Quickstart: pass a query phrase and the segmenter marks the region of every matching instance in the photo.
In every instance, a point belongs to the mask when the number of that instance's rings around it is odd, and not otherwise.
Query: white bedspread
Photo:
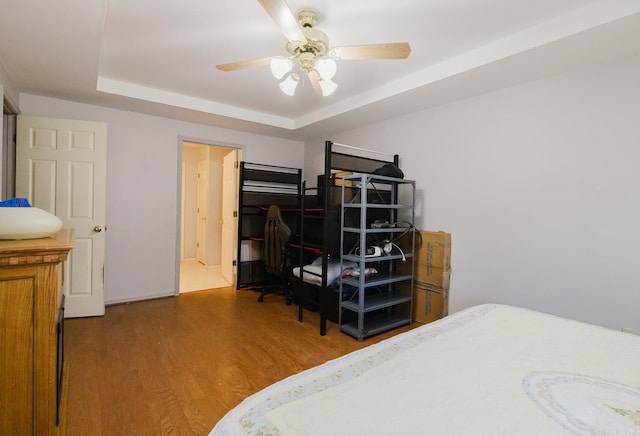
[[[265,389],[248,398],[226,415],[211,431],[211,435],[483,435],[544,435],[569,434],[640,435],[640,337],[514,307],[495,305],[482,305],[459,312],[439,321],[415,329],[288,378]]]

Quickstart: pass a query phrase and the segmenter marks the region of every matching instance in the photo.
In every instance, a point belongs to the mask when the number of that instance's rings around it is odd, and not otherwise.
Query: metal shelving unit
[[[411,323],[412,305],[415,202],[415,181],[368,174],[354,174],[343,178],[351,182],[350,201],[346,201],[344,185],[341,212],[341,267],[343,271],[355,263],[359,275],[342,278],[340,285],[340,330],[361,341],[365,338],[397,327]],[[395,265],[399,262],[411,262],[410,272],[398,272]],[[343,315],[350,311],[357,315],[353,321],[343,322],[344,318],[354,319]],[[401,237],[409,246],[404,248],[396,243]],[[373,268],[377,272],[367,275]],[[410,232],[410,238],[405,237]]]

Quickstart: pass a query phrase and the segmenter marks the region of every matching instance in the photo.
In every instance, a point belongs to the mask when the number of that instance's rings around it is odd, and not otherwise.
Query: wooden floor
[[[65,320],[65,356],[69,378],[65,420],[67,435],[206,435],[223,415],[247,396],[285,377],[409,329],[405,327],[360,342],[338,331],[337,325],[329,322],[327,336],[319,336],[317,313],[306,311],[304,323],[297,322],[297,305],[286,306],[282,296],[268,295],[263,303],[257,303],[257,292],[222,288],[185,294],[175,297],[108,307],[104,317],[72,319]]]

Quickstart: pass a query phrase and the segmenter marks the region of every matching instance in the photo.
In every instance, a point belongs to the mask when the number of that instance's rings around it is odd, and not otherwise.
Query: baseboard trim
[[[104,303],[106,307],[110,306],[123,304],[127,304],[144,301],[165,298],[170,297],[174,297],[177,295],[174,293],[170,293],[168,294],[159,294],[128,299],[112,300]]]

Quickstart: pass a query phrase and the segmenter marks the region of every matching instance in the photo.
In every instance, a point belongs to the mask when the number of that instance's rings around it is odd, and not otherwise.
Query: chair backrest
[[[264,261],[267,272],[271,274],[281,275],[284,264],[284,256],[287,243],[291,236],[291,231],[287,224],[282,219],[280,208],[276,205],[271,205],[268,210],[264,231]]]

